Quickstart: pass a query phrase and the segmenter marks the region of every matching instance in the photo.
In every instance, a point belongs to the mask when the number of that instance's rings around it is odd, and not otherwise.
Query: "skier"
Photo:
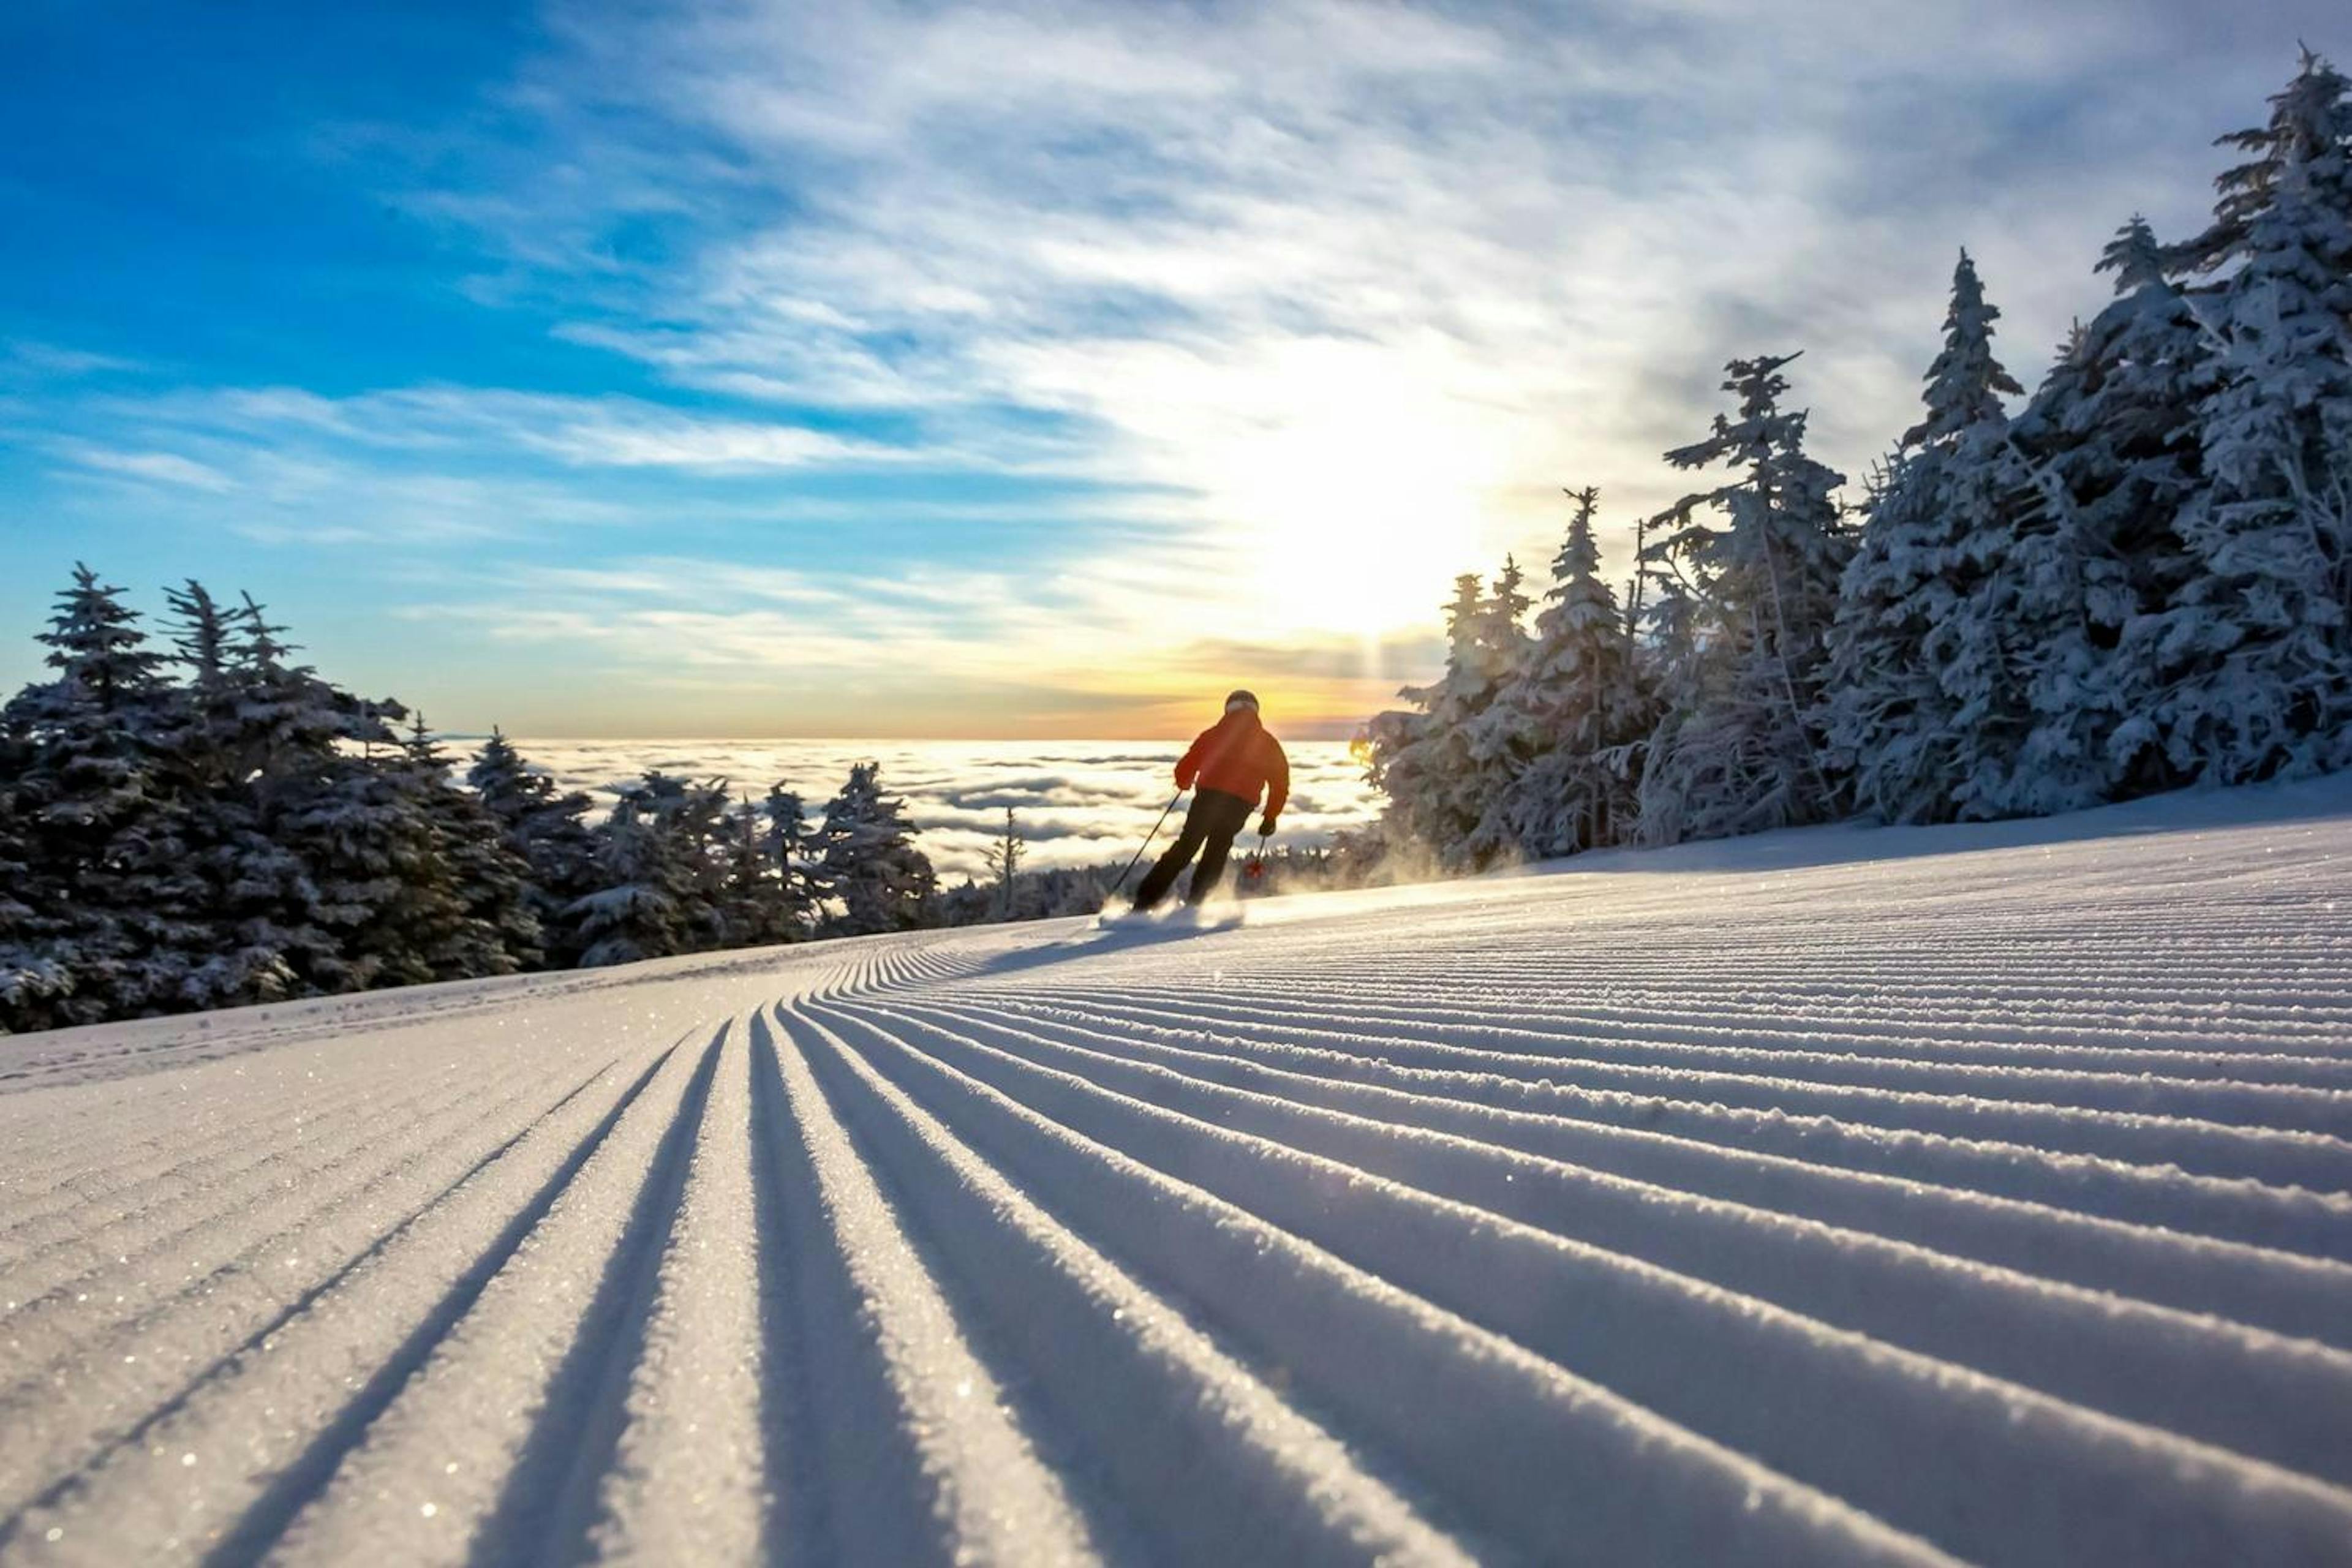
[[[1288,766],[1282,746],[1261,724],[1257,698],[1245,689],[1228,695],[1221,721],[1198,737],[1176,765],[1174,778],[1181,790],[1199,786],[1178,840],[1155,864],[1138,889],[1132,908],[1144,912],[1159,902],[1196,853],[1201,857],[1186,894],[1187,904],[1200,906],[1218,885],[1234,837],[1243,829],[1264,788],[1267,793],[1259,834],[1271,836],[1288,795]]]

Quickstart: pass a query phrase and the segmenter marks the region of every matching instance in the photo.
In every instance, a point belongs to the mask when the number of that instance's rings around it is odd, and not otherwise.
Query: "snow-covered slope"
[[[741,954],[0,1041],[0,1556],[12,1563],[532,1561],[1355,1561],[2333,1563],[2352,1557],[2352,788],[2335,784],[2155,803],[2048,824],[1915,833],[1835,830],[1584,861],[1540,876],[1256,904],[1240,929],[1105,931],[1067,923]]]

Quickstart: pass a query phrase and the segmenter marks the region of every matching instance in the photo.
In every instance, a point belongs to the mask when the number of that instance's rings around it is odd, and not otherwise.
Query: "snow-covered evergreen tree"
[[[781,917],[786,941],[801,940],[812,934],[817,919],[816,898],[809,859],[809,834],[802,798],[780,782],[772,784],[761,808],[764,824],[762,842],[765,853],[779,872]]]
[[[396,842],[406,818],[382,766],[399,748],[386,718],[399,713],[396,705],[364,702],[289,659],[294,650],[248,595],[230,616],[230,662],[238,719],[234,765],[251,780],[255,830],[242,840],[231,888],[238,924],[255,946],[278,952],[297,991],[339,993],[385,983],[385,955],[397,952],[402,940],[392,925],[398,887]]]
[[[122,588],[101,584],[88,564],[76,563],[73,585],[59,595],[49,628],[36,638],[51,650],[44,661],[60,673],[54,688],[36,688],[25,694],[37,704],[54,697],[87,705],[89,710],[131,720],[140,716],[142,705],[152,701],[162,686],[165,656],[152,650],[139,626],[140,616],[122,602]]]
[[[1874,489],[1859,548],[1843,577],[1824,710],[1832,761],[1853,773],[1856,805],[1886,820],[1919,823],[2087,805],[2101,796],[2106,769],[2089,715],[2098,670],[2086,630],[2083,548],[2075,512],[2058,475],[2039,485],[2032,461],[2011,439],[2001,395],[2021,390],[1992,352],[1993,323],[1999,317],[1964,249],[1955,270],[1942,349],[1925,378],[1925,412]]]
[[[1824,820],[1843,807],[1840,782],[1826,765],[1815,723],[1840,577],[1853,549],[1832,494],[1843,478],[1803,453],[1804,414],[1779,406],[1789,384],[1780,373],[1796,355],[1731,362],[1724,386],[1739,399],[1737,419],[1719,415],[1707,439],[1665,454],[1677,468],[1733,464],[1742,477],[1717,489],[1686,496],[1656,520],[1663,532],[1645,553],[1674,564],[1685,577],[1691,619],[1681,668],[1662,672],[1663,688],[1682,706],[1669,711],[1652,735],[1640,796],[1642,837],[1656,844]]]
[[[2086,325],[2080,323],[2011,432],[2040,506],[2070,518],[2082,579],[2084,635],[2092,648],[2093,677],[2082,698],[2081,731],[2103,756],[2104,794],[2132,795],[2183,782],[2160,748],[2156,715],[2158,695],[2186,671],[2179,656],[2166,652],[2164,616],[2197,570],[2179,531],[2178,517],[2204,483],[2193,406],[2211,351],[2192,306],[2167,273],[2164,252],[2144,219],[2134,217],[2109,242],[2096,268],[2113,274],[2116,299]]]
[[[1931,622],[1918,653],[1936,678],[1940,700],[1915,716],[1929,721],[1919,731],[1931,752],[1948,753],[1946,788],[1887,814],[1905,819],[1986,818],[2078,808],[2102,798],[2105,772],[2093,708],[2099,670],[2087,629],[2085,549],[2078,515],[2059,475],[2038,471],[2010,435],[2002,395],[2022,392],[1990,350],[1997,309],[1989,303],[1965,249],[1956,268],[1944,350],[1927,374],[1927,416],[1905,439],[1940,456],[1902,477],[1919,480],[1954,549],[1945,559],[1958,581],[1933,585],[1945,614]]]
[[[1446,848],[1448,863],[1463,868],[1485,867],[1520,854],[1516,827],[1509,816],[1509,796],[1516,783],[1544,748],[1544,735],[1523,710],[1507,700],[1507,693],[1523,680],[1535,647],[1525,620],[1532,601],[1525,591],[1525,575],[1509,555],[1478,609],[1475,642],[1480,682],[1469,700],[1461,735],[1467,771],[1454,781],[1459,813],[1472,820],[1467,833]]]
[[[16,981],[16,991],[28,1007],[5,1021],[17,1029],[172,1010],[192,1005],[185,987],[214,942],[205,924],[205,889],[186,851],[187,813],[168,790],[166,754],[172,732],[172,694],[161,673],[164,657],[150,647],[121,593],[79,564],[41,640],[57,679],[24,689],[0,716],[17,758],[10,815],[19,826],[26,868],[11,892],[47,973],[63,984]]]
[[[621,791],[614,810],[597,829],[599,889],[575,901],[571,912],[588,945],[580,963],[592,967],[716,948],[726,940],[725,792],[722,786],[681,779],[654,770]]]
[[[1697,682],[1705,668],[1699,657],[1701,605],[1692,580],[1673,555],[1650,551],[1650,537],[1657,521],[1644,517],[1637,521],[1635,566],[1628,595],[1640,607],[1629,619],[1637,684],[1658,724],[1675,713],[1690,712],[1697,704]],[[1646,776],[1646,738],[1643,767],[1634,777]]]
[[[603,886],[580,899],[564,912],[585,943],[580,962],[583,968],[640,961],[681,951],[687,927],[690,879],[677,864],[671,842],[649,800],[635,786],[624,790],[609,816],[597,828],[597,867]]]
[[[373,743],[359,754],[338,754],[321,761],[307,777],[285,782],[277,835],[294,849],[300,862],[304,896],[297,908],[308,958],[296,965],[310,987],[331,993],[422,982],[435,977],[410,921],[426,912],[417,907],[446,902],[446,873],[426,859],[430,837],[396,776],[397,741],[379,714],[373,720],[384,731],[365,737]]]
[[[530,905],[529,861],[508,843],[501,825],[477,795],[455,785],[448,763],[418,711],[390,770],[422,833],[412,850],[418,869],[403,882],[404,934],[419,967],[435,979],[459,979],[509,973],[537,965],[541,957],[540,923]]]
[[[729,807],[725,815],[722,853],[724,868],[721,906],[725,946],[730,948],[772,944],[783,940],[778,917],[782,879],[763,849],[761,808],[745,797]]]
[[[1398,694],[1413,707],[1382,712],[1366,725],[1363,748],[1369,781],[1386,795],[1385,822],[1392,838],[1423,845],[1435,853],[1462,841],[1475,824],[1475,815],[1465,817],[1457,806],[1461,781],[1472,772],[1464,731],[1485,683],[1485,659],[1478,644],[1484,616],[1482,585],[1476,574],[1465,574],[1455,578],[1454,597],[1444,610],[1448,650],[1444,674],[1433,686],[1403,688]]]
[[[1499,815],[1517,852],[1534,858],[1555,857],[1612,842],[1631,823],[1636,763],[1631,752],[1652,721],[1634,674],[1633,637],[1612,589],[1601,576],[1593,524],[1599,491],[1591,488],[1570,493],[1576,504],[1522,668],[1496,701],[1516,732],[1528,737],[1529,757],[1489,815]]]
[[[2088,629],[2084,530],[2061,479],[2034,472],[1996,414],[1964,431],[1954,447],[1949,504],[1961,525],[1959,553],[1968,585],[1948,619],[1932,630],[1923,650],[1952,710],[1953,765],[1948,798],[1960,819],[1988,819],[2078,809],[2104,799],[2110,770],[2105,754],[2101,662]]]
[[[1510,785],[1539,750],[1540,742],[1522,716],[1497,704],[1523,670],[1534,647],[1523,621],[1530,603],[1517,562],[1508,558],[1488,592],[1475,574],[1456,577],[1454,597],[1445,609],[1448,653],[1444,674],[1435,685],[1400,691],[1415,708],[1381,713],[1367,725],[1361,742],[1370,780],[1388,794],[1386,822],[1391,838],[1422,846],[1452,869],[1475,868],[1517,850],[1502,805]]]
[[[800,800],[780,783],[772,785],[763,803],[745,799],[730,809],[727,816],[726,903],[729,946],[768,945],[804,940],[810,933],[811,906],[806,870],[800,861],[805,834]]]
[[[18,785],[29,763],[30,745],[0,725],[0,1034],[38,1026],[52,1016],[51,1005],[70,992],[74,978],[55,952],[53,920],[27,900],[38,897],[33,883],[33,830],[19,810]]]
[[[1955,268],[1942,349],[1927,371],[1923,396],[1927,416],[1904,434],[1901,445],[1906,449],[1948,443],[1976,426],[2006,420],[2003,395],[2022,395],[2023,389],[1991,353],[1992,324],[2001,313],[1988,301],[1971,258],[1963,247]]]
[[[247,738],[235,617],[201,584],[192,580],[167,594],[176,664],[186,675],[170,709],[169,786],[185,806],[184,854],[205,887],[204,900],[212,934],[211,950],[185,985],[187,1005],[206,1007],[264,1002],[286,996],[297,983],[262,888],[279,889],[299,880],[289,852],[265,837],[257,786],[259,777]]]
[[[523,858],[528,868],[527,904],[538,923],[544,966],[560,969],[577,967],[588,944],[568,910],[600,887],[597,842],[585,820],[593,802],[582,791],[558,791],[551,778],[532,768],[496,726],[467,771],[467,781],[503,832],[507,845]]]
[[[1952,617],[1961,591],[1958,540],[1940,498],[1946,453],[1940,447],[1894,454],[1872,485],[1856,552],[1843,578],[1838,616],[1832,634],[1824,721],[1828,752],[1834,765],[1851,773],[1857,808],[1886,821],[1910,821],[1948,816],[1952,773],[1950,704],[1925,650],[1930,635]]]
[[[1497,573],[1481,609],[1480,639],[1489,684],[1497,691],[1522,671],[1534,644],[1525,621],[1534,602],[1525,590],[1525,574],[1512,556],[1507,554],[1503,569]]]
[[[2308,200],[2338,209],[2352,194],[2352,169],[2345,162],[2348,134],[2347,78],[2305,46],[2294,78],[2269,100],[2272,111],[2265,124],[2223,134],[2214,143],[2251,153],[2249,159],[2217,176],[2214,220],[2202,233],[2168,249],[2167,263],[2179,273],[2212,274],[2275,249],[2277,237],[2263,237],[2257,232],[2277,220],[2290,169],[2305,190],[2284,200],[2289,207]],[[2340,279],[2352,245],[2352,235],[2321,233],[2309,236],[2323,242],[2315,256]]]
[[[2181,510],[2179,528],[2200,570],[2165,616],[2162,648],[2189,671],[2165,689],[2157,718],[2173,764],[2218,784],[2352,763],[2352,83],[2307,51],[2297,77],[2273,100],[2269,125],[2222,139],[2255,156],[2220,177],[2214,225],[2176,253],[2184,264],[2203,271],[2234,268],[2215,288],[2194,298],[2214,345],[2212,370],[2196,411],[2206,487]]]
[[[661,807],[665,828],[677,843],[678,856],[690,873],[689,931],[686,951],[709,951],[728,946],[727,910],[730,851],[730,795],[725,779],[693,781],[662,777]]]
[[[491,736],[478,749],[466,774],[466,782],[495,818],[512,835],[554,791],[552,780],[532,769],[499,726],[494,725]]]
[[[210,710],[231,691],[231,630],[228,615],[201,583],[190,578],[180,590],[166,590],[166,601],[176,625],[173,638],[177,662],[188,671],[187,683],[198,709],[214,718]]]
[[[924,923],[937,880],[929,860],[914,846],[911,828],[904,818],[904,801],[882,794],[878,762],[855,764],[848,779],[828,805],[815,837],[818,884],[824,897],[841,907],[829,924],[839,934],[862,934],[913,929]]]

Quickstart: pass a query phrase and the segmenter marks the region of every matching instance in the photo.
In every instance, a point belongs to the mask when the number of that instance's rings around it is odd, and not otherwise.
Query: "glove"
[[[1273,816],[1269,816],[1263,818],[1259,826],[1258,831],[1261,837],[1269,837],[1276,831],[1276,820]]]

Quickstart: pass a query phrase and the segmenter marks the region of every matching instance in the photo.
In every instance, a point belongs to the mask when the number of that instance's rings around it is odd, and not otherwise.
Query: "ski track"
[[[1197,923],[1067,921],[684,959],[0,1040],[0,1563],[2352,1563],[2352,784],[2222,795],[2001,828],[1771,836],[1471,883],[1267,901]]]

